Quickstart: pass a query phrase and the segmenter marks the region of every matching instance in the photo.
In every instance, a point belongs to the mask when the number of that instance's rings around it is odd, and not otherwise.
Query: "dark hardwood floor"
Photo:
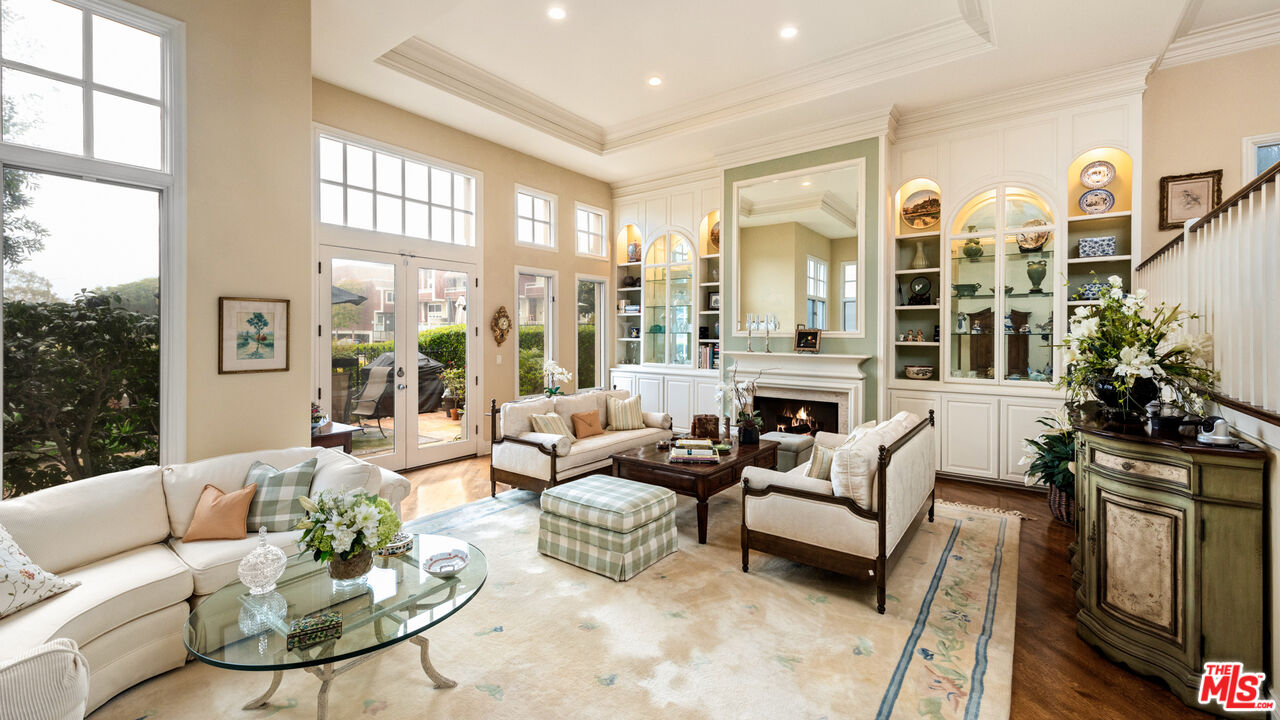
[[[937,481],[938,499],[1023,512],[1033,519],[1022,522],[1019,551],[1019,573],[1011,716],[1015,720],[1032,720],[1162,718],[1211,718],[1208,714],[1186,707],[1160,683],[1134,674],[1102,657],[1075,635],[1075,608],[1066,549],[1072,540],[1073,531],[1050,517],[1045,493],[952,480]],[[406,520],[489,496],[488,456],[403,473],[411,481],[411,493],[401,507]],[[509,488],[499,485],[499,492]]]

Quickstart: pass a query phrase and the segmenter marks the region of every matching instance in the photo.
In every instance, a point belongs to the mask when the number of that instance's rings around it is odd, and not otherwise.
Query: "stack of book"
[[[672,442],[669,458],[671,462],[688,463],[719,463],[719,456],[709,439],[682,438]]]
[[[709,344],[705,343],[700,345],[699,350],[699,367],[705,369],[719,369],[720,365],[720,348],[718,344]]]

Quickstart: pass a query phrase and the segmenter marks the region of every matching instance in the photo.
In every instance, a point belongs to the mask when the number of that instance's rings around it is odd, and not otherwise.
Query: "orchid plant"
[[[307,514],[296,526],[305,531],[298,542],[303,548],[312,550],[314,559],[319,562],[327,562],[335,558],[348,560],[367,550],[376,550],[390,543],[401,526],[401,522],[387,500],[357,488],[349,492],[321,491],[313,498],[302,497],[298,500]]]
[[[572,380],[572,374],[567,370],[558,365],[554,360],[546,360],[543,365],[543,373],[546,379],[546,387],[543,389],[547,397],[564,394],[561,389],[564,384]]]
[[[1098,305],[1077,307],[1061,344],[1057,346],[1067,371],[1057,381],[1057,387],[1066,388],[1074,401],[1090,400],[1097,382],[1113,382],[1122,403],[1126,402],[1135,382],[1141,378],[1151,379],[1163,388],[1165,396],[1184,411],[1203,414],[1208,391],[1216,384],[1218,374],[1207,365],[1212,341],[1208,335],[1194,335],[1186,329],[1187,322],[1199,317],[1163,303],[1148,308],[1146,289],[1127,294],[1122,289],[1123,280],[1118,276],[1108,278],[1109,286]]]
[[[753,400],[756,392],[758,380],[768,370],[761,370],[751,379],[739,382],[737,378],[737,365],[730,372],[729,382],[720,384],[717,388],[716,398],[722,408],[727,402],[732,405],[731,412],[736,412],[737,423],[741,428],[752,424],[759,428],[763,427],[763,421],[759,412],[753,409]]]

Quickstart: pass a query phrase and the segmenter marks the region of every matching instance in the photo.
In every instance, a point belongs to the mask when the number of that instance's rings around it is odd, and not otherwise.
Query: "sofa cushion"
[[[568,422],[558,414],[552,413],[531,415],[529,419],[535,433],[560,436],[574,437]]]
[[[826,481],[830,479],[831,467],[835,452],[835,449],[826,446],[818,445],[813,448],[812,456],[805,474],[808,477]]]
[[[0,502],[0,522],[35,563],[49,572],[60,573],[131,549],[165,541],[170,533],[159,466],[147,466],[79,480]]]
[[[201,540],[241,539],[246,536],[246,525],[249,509],[257,489],[256,484],[251,483],[231,493],[226,493],[211,485],[206,485],[197,504],[192,520],[183,538],[186,543]]]
[[[590,411],[573,414],[571,418],[575,437],[581,439],[601,434],[604,432],[598,410],[590,410]]]
[[[239,563],[257,544],[258,538],[256,534],[241,540],[223,540],[186,543],[176,538],[169,539],[169,546],[190,570],[196,595],[208,595],[237,580]],[[269,544],[282,548],[290,557],[300,551],[297,543],[303,533],[300,529],[283,532],[269,532],[266,537]]]
[[[379,467],[332,448],[323,448],[316,454],[317,466],[311,482],[310,495],[314,495],[322,491],[344,492],[359,488],[373,494],[379,494],[383,476]]]
[[[889,446],[920,421],[914,414],[903,411],[871,429],[858,431],[850,436],[850,441],[836,450],[832,463],[830,477],[836,496],[852,498],[859,506],[871,510],[876,510],[874,498],[874,479],[878,470],[879,446]]]
[[[658,428],[644,428],[639,430],[621,431],[608,430],[599,435],[579,440],[573,444],[567,456],[557,460],[557,470],[570,470],[583,467],[606,460],[613,454],[671,437],[670,431]]]
[[[573,428],[572,415],[597,410],[599,406],[598,391],[585,391],[572,395],[562,395],[553,397],[553,407],[555,414],[562,418],[568,428]]]
[[[602,426],[608,428],[608,398],[612,397],[621,400],[625,400],[631,396],[630,392],[624,389],[612,389],[597,391],[592,394],[596,402]]]
[[[280,471],[273,466],[257,461],[249,468],[244,485],[254,484],[257,488],[249,508],[247,520],[247,529],[253,531],[264,526],[268,532],[279,532],[292,529],[306,514],[298,499],[309,494],[318,459],[312,458]]]
[[[78,587],[23,610],[0,621],[0,656],[10,649],[15,653],[55,637],[68,637],[82,646],[105,633],[130,621],[187,599],[193,592],[192,576],[186,565],[165,544],[150,544],[65,572],[63,577],[81,583]]]
[[[668,489],[604,475],[592,475],[545,490],[541,497],[541,510],[588,525],[624,533],[652,522],[674,510],[676,503],[675,493]]]
[[[505,436],[519,437],[521,434],[533,431],[529,418],[532,414],[545,414],[553,411],[553,403],[550,398],[540,397],[527,400],[505,403],[500,410],[500,431]]]
[[[608,411],[608,429],[613,430],[636,430],[645,427],[645,423],[641,406],[641,399],[638,395],[624,400],[610,397],[607,401]]]
[[[0,619],[52,596],[74,588],[77,582],[66,580],[46,571],[31,561],[4,528],[0,525]]]
[[[86,702],[89,692],[89,665],[74,642],[63,637],[25,650],[19,655],[0,665],[0,720],[52,720],[83,719],[86,713]]]

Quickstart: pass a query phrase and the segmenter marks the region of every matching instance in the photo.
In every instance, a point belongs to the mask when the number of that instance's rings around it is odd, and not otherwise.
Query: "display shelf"
[[[698,283],[700,287],[718,287],[721,285],[720,281],[713,281],[709,282]]]
[[[895,306],[895,310],[900,311],[932,310],[936,310],[940,309],[940,305],[936,304],[930,305],[917,305],[913,306],[909,305],[903,305]]]
[[[941,343],[940,342],[926,341],[896,341],[895,345],[899,346],[922,347],[940,347]]]
[[[640,338],[618,338],[617,340],[620,342],[640,342]]]
[[[1067,304],[1068,307],[1098,305],[1102,304],[1102,300],[1068,300]]]
[[[1123,255],[1101,256],[1068,258],[1068,264],[1096,264],[1120,262],[1131,262],[1133,256],[1127,254]]]
[[[1068,223],[1072,224],[1119,218],[1129,218],[1133,215],[1131,211],[1118,211],[1089,215],[1079,215],[1068,217]]]
[[[1031,293],[1003,293],[1001,297],[1021,299],[1034,299],[1038,298],[1053,299],[1053,292]],[[979,294],[981,295],[951,296],[952,300],[990,300],[995,298],[996,294]]]
[[[923,232],[900,234],[896,236],[896,239],[902,241],[907,241],[923,239],[936,238],[940,237],[940,231],[937,230]]]
[[[643,264],[639,261],[629,262],[618,263],[616,267],[638,267]]]
[[[639,317],[643,314],[639,312],[618,312],[617,317]]]
[[[707,310],[699,311],[699,315],[720,315],[720,310],[716,310]]]
[[[717,344],[721,342],[720,339],[699,339],[698,342],[700,344]]]
[[[937,267],[927,267],[929,268],[911,269],[903,269],[895,271],[895,275],[929,274],[941,273],[941,268]]]
[[[637,286],[635,287],[620,287],[615,289],[619,292],[623,292],[634,291],[638,292],[642,289]]]

